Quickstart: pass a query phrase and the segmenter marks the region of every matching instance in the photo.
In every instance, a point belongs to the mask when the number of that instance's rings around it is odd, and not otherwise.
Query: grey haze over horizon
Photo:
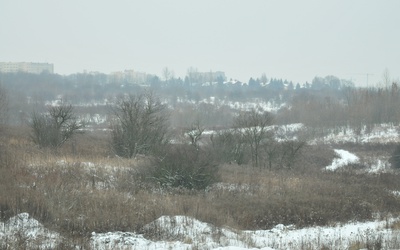
[[[285,0],[281,1],[263,0],[240,1],[236,0],[148,0],[144,1],[128,0],[107,1],[103,0],[67,1],[41,0],[0,0],[0,61],[50,62],[54,64],[56,74],[70,74],[87,70],[107,73],[128,69],[161,75],[163,68],[167,67],[175,72],[175,77],[185,77],[188,67],[194,67],[203,72],[212,71],[224,71],[228,77],[246,82],[252,77],[260,77],[263,72],[269,77],[288,79],[296,83],[311,82],[315,76],[335,75],[343,79],[353,80],[358,85],[375,84],[382,80],[382,74],[387,69],[394,80],[399,79],[400,73],[400,0],[354,0],[350,1],[340,0]]]

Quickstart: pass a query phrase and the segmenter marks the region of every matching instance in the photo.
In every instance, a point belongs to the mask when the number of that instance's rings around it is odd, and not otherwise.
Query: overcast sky
[[[98,71],[106,73],[128,69],[161,75],[163,68],[167,67],[175,72],[176,77],[184,77],[189,67],[194,67],[201,71],[225,71],[227,77],[247,82],[250,77],[258,77],[265,72],[268,77],[281,78],[303,83],[311,80],[316,76],[336,75],[341,78],[354,80],[357,85],[366,84],[368,74],[373,74],[368,77],[369,85],[381,81],[383,72],[387,68],[392,78],[400,79],[400,0],[252,0],[64,0],[0,0],[0,61],[53,62],[56,73],[65,74],[87,71]]]

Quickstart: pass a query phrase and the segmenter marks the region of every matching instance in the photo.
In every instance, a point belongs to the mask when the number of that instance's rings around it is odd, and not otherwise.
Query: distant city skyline
[[[265,0],[242,1],[238,0],[217,0],[189,1],[183,0],[113,1],[75,0],[59,2],[48,0],[27,1],[0,0],[0,62],[46,62],[54,64],[54,73],[69,74],[86,71],[97,71],[108,74],[112,72],[131,69],[161,76],[163,69],[167,67],[174,72],[176,77],[184,77],[191,66],[201,72],[224,71],[227,77],[247,82],[250,77],[257,78],[264,73],[269,77],[286,79],[295,83],[311,82],[314,77],[332,75],[355,82],[357,86],[374,85],[381,81],[386,68],[394,81],[400,78],[400,36],[398,32],[400,1],[394,0],[377,1],[373,0],[329,0],[325,1],[309,0],[300,1],[290,0],[279,1]]]
[[[23,72],[36,74],[40,74],[44,72],[46,72],[52,74],[54,73],[54,65],[50,63],[27,62],[0,62],[0,72],[5,73],[12,73]]]

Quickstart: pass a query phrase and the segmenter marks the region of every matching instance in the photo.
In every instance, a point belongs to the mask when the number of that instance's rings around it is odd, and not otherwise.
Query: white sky
[[[373,74],[368,77],[369,84],[374,84],[382,80],[383,71],[387,68],[396,81],[400,76],[400,0],[221,0],[64,0],[0,0],[0,61],[54,62],[56,74],[69,74],[87,70],[107,73],[129,69],[162,75],[162,70],[165,66],[174,71],[176,76],[184,77],[189,67],[194,67],[201,71],[225,71],[228,77],[244,81],[252,77],[259,77],[264,72],[270,77],[281,78],[303,83],[311,80],[316,76],[336,75],[341,78],[354,80],[357,85],[366,84],[368,74]]]

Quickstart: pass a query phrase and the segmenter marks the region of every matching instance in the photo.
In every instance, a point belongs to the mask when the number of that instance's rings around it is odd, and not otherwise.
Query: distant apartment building
[[[0,62],[0,72],[5,73],[13,73],[22,72],[36,74],[40,74],[45,72],[53,74],[54,72],[54,66],[53,64],[45,63],[22,62]]]
[[[126,83],[143,84],[146,82],[147,78],[149,75],[144,72],[139,72],[132,70],[124,70],[126,71],[122,71],[112,72],[109,76],[109,82],[112,83]]]
[[[132,70],[125,70],[124,72],[126,80],[130,83],[136,83],[141,84],[145,83],[147,78],[147,74],[144,72],[139,72]]]

